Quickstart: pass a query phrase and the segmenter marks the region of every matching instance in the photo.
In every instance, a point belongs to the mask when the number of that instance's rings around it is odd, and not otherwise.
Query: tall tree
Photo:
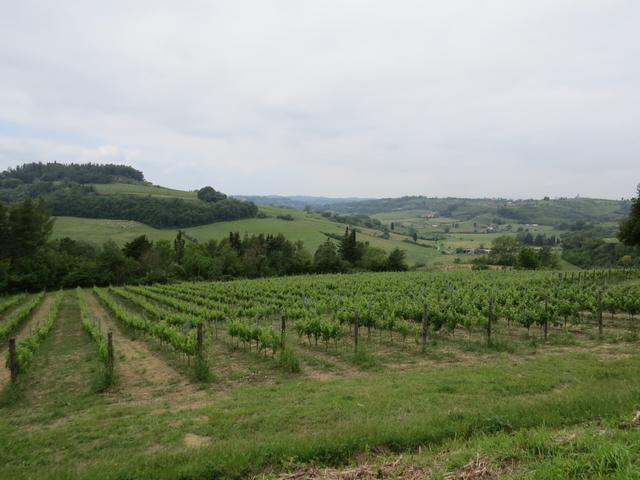
[[[623,243],[629,246],[635,246],[640,245],[640,183],[637,188],[638,197],[633,199],[630,213],[628,218],[623,221],[620,225],[618,236]]]
[[[138,260],[147,252],[152,248],[153,244],[148,240],[146,235],[142,235],[137,237],[130,242],[126,243],[123,248],[123,253],[128,257]]]
[[[341,267],[341,262],[335,245],[328,237],[325,242],[319,246],[314,255],[313,263],[315,271],[319,273],[331,273],[340,271]]]
[[[54,221],[50,216],[48,211],[42,199],[34,202],[30,198],[23,202],[15,205],[10,209],[5,228],[8,256],[13,259],[23,257],[34,254],[39,248],[45,245],[52,231]]]
[[[174,241],[174,247],[176,262],[181,264],[184,257],[185,244],[184,233],[180,230],[177,235]]]
[[[358,249],[356,237],[356,233],[355,229],[350,229],[347,225],[345,233],[340,245],[339,250],[341,256],[344,260],[353,264],[358,260]]]

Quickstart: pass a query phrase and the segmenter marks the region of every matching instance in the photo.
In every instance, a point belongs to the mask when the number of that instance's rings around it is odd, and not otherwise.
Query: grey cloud
[[[0,168],[27,160],[91,161],[115,159],[142,167],[150,181],[190,189],[209,182],[230,193],[389,196],[408,194],[524,197],[576,194],[616,198],[631,195],[639,178],[640,68],[635,60],[640,52],[640,5],[634,1],[570,0],[455,0],[451,2],[336,0],[318,2],[289,0],[192,2],[81,2],[62,0],[55,2],[3,2],[0,23]],[[26,138],[3,126],[12,124],[32,133]]]

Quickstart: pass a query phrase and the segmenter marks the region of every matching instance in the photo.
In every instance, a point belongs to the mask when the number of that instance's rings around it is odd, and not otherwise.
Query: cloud
[[[150,181],[171,186],[194,189],[208,182],[229,193],[388,196],[409,194],[519,197],[576,194],[616,198],[633,194],[638,177],[640,83],[638,17],[640,5],[633,1],[570,0],[514,1],[502,0],[455,0],[450,2],[337,0],[318,2],[293,0],[192,2],[80,2],[68,0],[44,4],[27,0],[4,4],[0,25],[0,168],[26,161],[123,161],[142,169]]]

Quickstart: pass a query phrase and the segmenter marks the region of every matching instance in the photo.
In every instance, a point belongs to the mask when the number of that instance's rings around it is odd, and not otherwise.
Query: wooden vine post
[[[488,307],[487,328],[487,344],[490,345],[491,343],[492,328],[493,312],[493,303],[494,301],[492,296],[489,297]]]
[[[200,321],[197,325],[197,355],[202,358],[203,350],[203,325]]]
[[[544,332],[544,339],[545,343],[547,341],[548,333],[548,318],[549,314],[548,309],[548,300],[549,299],[545,298],[545,307],[544,326],[543,324]]]
[[[113,336],[112,331],[108,331],[107,336],[107,361],[108,365],[107,366],[110,370],[113,369],[114,361],[113,339]]]
[[[17,381],[18,371],[18,366],[16,352],[16,342],[15,338],[9,338],[9,366],[11,374],[11,382],[14,383]]]
[[[603,305],[602,290],[598,291],[597,302],[597,313],[598,327],[599,335],[602,336],[603,334]]]
[[[360,313],[356,312],[354,324],[354,352],[356,353],[358,352],[358,348],[359,328],[359,314]]]
[[[285,315],[281,315],[281,341],[283,351],[285,347],[286,323],[286,317]]]
[[[421,336],[422,344],[422,353],[426,352],[427,335],[428,323],[428,306],[425,304],[424,306],[422,320],[422,338]]]

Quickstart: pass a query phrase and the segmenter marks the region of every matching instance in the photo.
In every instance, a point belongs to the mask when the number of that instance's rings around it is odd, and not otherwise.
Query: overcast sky
[[[640,179],[640,3],[636,0],[359,0],[99,1],[53,1],[0,0],[0,169],[31,161],[122,162],[142,169],[150,182],[191,190],[207,184],[230,194],[299,194],[376,197],[405,195],[534,197],[576,195],[615,198],[632,196]]]

